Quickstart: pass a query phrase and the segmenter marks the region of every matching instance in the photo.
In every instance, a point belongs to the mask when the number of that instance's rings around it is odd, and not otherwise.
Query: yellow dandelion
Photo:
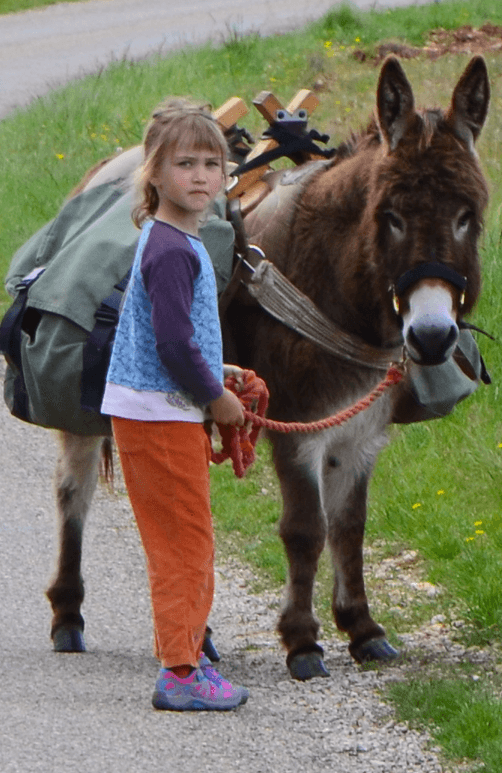
[[[445,490],[441,489],[437,491],[437,494],[438,496],[443,495],[445,494]]]
[[[421,503],[419,502],[412,504],[412,509],[416,509],[420,507],[421,507]]]
[[[345,46],[343,45],[341,45],[339,46],[340,50],[345,50]]]
[[[498,448],[502,448],[502,443],[499,443],[498,446]]]
[[[478,529],[474,532],[478,535],[486,534],[484,530],[480,530]]]
[[[466,537],[465,540],[467,543],[474,540],[474,537],[470,536],[468,537]]]
[[[325,41],[324,43],[324,47],[327,49],[331,48],[332,44],[332,41]]]
[[[356,37],[355,40],[356,43],[358,43],[362,40],[358,37]]]
[[[481,526],[483,522],[480,520],[475,522],[474,521],[474,526]]]
[[[58,153],[56,153],[56,157],[60,160],[62,160],[64,158],[64,154]]]

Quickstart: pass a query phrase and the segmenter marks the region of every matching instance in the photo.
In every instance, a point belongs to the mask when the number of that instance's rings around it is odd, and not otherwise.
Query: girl
[[[239,398],[223,387],[222,347],[214,272],[210,258],[198,236],[199,221],[224,184],[227,146],[219,127],[207,109],[178,99],[157,107],[146,130],[144,142],[145,159],[140,178],[141,201],[132,214],[134,223],[142,228],[131,277],[112,352],[102,410],[110,416],[130,499],[146,553],[155,631],[155,651],[162,664],[153,695],[154,708],[170,710],[230,710],[247,701],[248,691],[223,679],[201,652],[214,589],[214,545],[209,493],[210,445],[203,426],[205,407],[209,408],[213,419],[219,423],[241,425],[245,422]]]

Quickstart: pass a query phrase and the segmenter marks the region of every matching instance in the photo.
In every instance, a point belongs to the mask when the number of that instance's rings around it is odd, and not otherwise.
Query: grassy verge
[[[398,706],[400,719],[415,727],[426,726],[436,742],[440,744],[448,758],[465,763],[476,760],[469,768],[470,773],[495,773],[500,770],[500,762],[502,758],[502,705],[500,699],[500,679],[490,678],[490,686],[475,673],[460,673],[451,676],[432,680],[424,680],[393,684],[388,693]]]
[[[186,94],[218,104],[236,94],[250,104],[257,92],[268,88],[286,103],[299,88],[317,86],[321,102],[312,123],[336,144],[366,120],[373,107],[378,73],[370,58],[378,43],[389,38],[420,46],[430,29],[440,26],[451,29],[464,24],[502,23],[499,2],[449,2],[389,11],[360,13],[348,7],[336,10],[302,33],[267,38],[232,38],[219,48],[208,47],[137,63],[113,62],[107,69],[45,97],[0,123],[0,139],[3,151],[3,184],[0,189],[0,270],[4,275],[14,250],[58,211],[64,198],[85,170],[100,158],[139,141],[150,109],[167,94]],[[460,617],[467,622],[456,634],[468,645],[499,646],[502,638],[500,591],[502,424],[498,381],[502,368],[501,344],[480,337],[479,343],[495,383],[481,389],[445,420],[391,429],[392,442],[381,456],[372,484],[368,530],[368,588],[373,608],[393,638],[441,614],[447,623]],[[502,723],[497,709],[498,683],[488,671],[473,682],[459,669],[439,678],[412,682],[422,713],[411,715],[405,699],[412,688],[395,686],[391,696],[404,719],[429,723],[446,751],[452,758],[465,757],[484,761],[486,770],[499,770],[493,761],[494,737],[502,737]],[[276,533],[281,501],[270,463],[268,446],[261,445],[257,464],[244,481],[236,481],[228,464],[212,470],[215,517],[220,544],[253,564],[266,584],[283,585],[287,565]],[[502,101],[502,57],[496,53],[486,55],[493,88],[491,113],[478,147],[492,192],[482,247],[484,286],[481,300],[472,321],[498,337],[502,320],[500,242],[502,205],[499,112]],[[460,54],[431,61],[424,56],[403,63],[420,103],[445,105],[468,57]],[[413,568],[418,585],[426,581],[440,589],[432,598],[419,592],[401,601],[396,587],[404,574],[403,551],[414,552]],[[325,560],[318,577],[317,606],[327,635],[331,634],[329,561]],[[490,733],[477,726],[478,744],[469,743],[465,719],[471,711],[484,718]],[[256,137],[264,126],[256,110],[243,122]],[[363,63],[352,56],[358,47],[368,54]],[[464,747],[453,742],[457,734],[464,737]],[[458,698],[452,698],[451,684],[458,685]],[[432,700],[443,709],[432,709]]]
[[[0,0],[0,15],[20,12],[37,8],[42,8],[50,5],[54,5],[60,2],[78,2],[81,0]]]

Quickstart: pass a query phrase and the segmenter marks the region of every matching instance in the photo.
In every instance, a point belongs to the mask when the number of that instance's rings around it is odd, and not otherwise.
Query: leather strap
[[[249,280],[245,282],[249,292],[268,313],[291,329],[310,340],[334,356],[367,368],[387,370],[390,363],[402,360],[403,350],[402,345],[392,348],[379,348],[371,346],[358,337],[345,331],[325,316],[309,298],[300,291],[268,260],[261,258],[254,269],[250,264],[254,262],[249,253],[258,249],[250,245],[247,262],[252,272]]]

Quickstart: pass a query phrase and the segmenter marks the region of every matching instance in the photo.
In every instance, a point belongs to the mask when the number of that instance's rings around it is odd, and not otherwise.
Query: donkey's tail
[[[101,449],[100,470],[100,475],[106,484],[113,488],[114,478],[113,449],[112,437],[105,437],[102,443]]]

